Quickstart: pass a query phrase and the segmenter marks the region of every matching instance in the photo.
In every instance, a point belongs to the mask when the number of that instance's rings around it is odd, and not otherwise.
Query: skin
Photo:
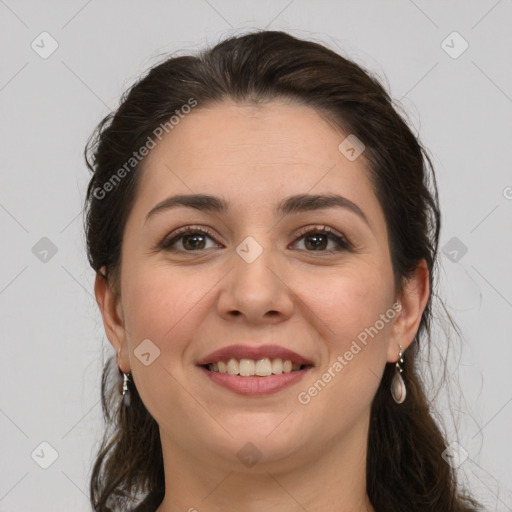
[[[368,177],[364,155],[351,162],[337,149],[346,136],[309,107],[275,101],[257,106],[228,102],[194,110],[148,154],[134,204],[124,231],[119,296],[113,285],[97,275],[95,291],[109,341],[119,353],[118,363],[124,372],[130,372],[143,401],[160,427],[166,478],[166,496],[158,512],[193,510],[208,511],[374,511],[366,494],[366,449],[370,407],[387,362],[396,362],[400,344],[404,352],[415,337],[429,293],[427,268],[423,260],[399,296],[395,290],[385,218]],[[266,397],[244,397],[213,384],[196,366],[196,361],[219,348],[249,340],[254,344],[280,344],[312,360],[316,366],[298,383]],[[319,379],[365,328],[371,326],[399,299],[403,309],[305,406],[296,397]],[[275,214],[275,204],[290,195],[301,194],[340,194],[358,205],[369,221],[369,225],[348,209],[333,207],[283,216]],[[228,213],[213,213],[185,207],[163,211],[145,220],[150,209],[170,195],[204,193],[222,197],[232,206]],[[186,251],[183,238],[175,243],[176,253],[154,248],[167,236],[180,227],[191,225],[209,228],[216,237],[204,237],[205,248]],[[353,244],[353,250],[337,250],[336,241],[317,251],[296,235],[303,227],[327,226],[344,235]],[[248,264],[235,250],[248,235],[254,238],[264,250],[256,260]],[[160,349],[160,356],[147,367],[133,353],[143,339],[149,339]],[[263,456],[253,467],[246,467],[236,453],[250,441]]]

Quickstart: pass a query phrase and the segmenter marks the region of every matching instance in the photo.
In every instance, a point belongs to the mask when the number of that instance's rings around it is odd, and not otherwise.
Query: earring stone
[[[128,387],[128,383],[129,379],[127,374],[123,372],[123,383],[122,392],[123,402],[123,406],[128,407],[130,404],[131,399],[130,394]]]
[[[407,393],[405,383],[401,375],[403,370],[400,364],[404,362],[403,359],[402,348],[400,345],[399,355],[399,359],[396,364],[395,373],[392,380],[391,387],[391,394],[394,400],[398,405],[404,402]]]

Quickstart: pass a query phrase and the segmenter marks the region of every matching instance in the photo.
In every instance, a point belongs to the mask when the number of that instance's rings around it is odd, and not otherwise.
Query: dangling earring
[[[127,407],[130,405],[130,392],[128,388],[128,385],[129,377],[121,368],[119,363],[121,346],[117,351],[117,366],[119,370],[123,373],[123,382],[122,389],[123,405]]]
[[[128,383],[129,379],[128,374],[127,374],[123,372],[123,383],[122,390],[123,402],[123,406],[128,407],[130,404],[130,392],[128,388]]]
[[[402,347],[399,345],[399,359],[396,363],[395,374],[393,377],[391,385],[391,393],[394,400],[397,404],[403,403],[406,397],[406,387],[403,379],[401,375],[403,370],[400,364],[404,362],[403,359]]]

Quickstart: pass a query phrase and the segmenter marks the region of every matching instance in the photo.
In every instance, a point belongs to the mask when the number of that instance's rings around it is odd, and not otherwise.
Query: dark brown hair
[[[365,144],[364,155],[374,188],[385,215],[397,292],[401,291],[405,279],[411,276],[421,259],[426,261],[430,274],[430,288],[434,290],[434,271],[438,247],[440,219],[436,184],[432,164],[425,150],[394,106],[389,96],[377,79],[358,65],[317,43],[298,39],[281,31],[259,31],[226,40],[196,56],[172,57],[155,66],[123,95],[120,107],[102,120],[86,147],[86,162],[93,174],[86,194],[86,232],[89,262],[96,273],[106,266],[105,278],[115,285],[117,281],[124,227],[135,197],[140,164],[135,165],[113,183],[114,175],[151,136],[192,98],[197,102],[197,109],[228,99],[246,103],[286,99],[312,107],[346,134],[353,134]],[[388,364],[372,404],[367,457],[367,492],[376,511],[460,512],[477,510],[476,503],[457,489],[454,471],[441,457],[447,443],[433,417],[421,382],[417,356],[421,340],[431,341],[432,294],[424,311],[416,338],[406,354],[403,375],[407,389],[407,399],[401,406],[394,402],[389,391],[394,365]],[[147,497],[148,510],[156,508],[164,495],[164,472],[158,426],[141,401],[134,384],[130,382],[131,406],[123,409],[119,392],[119,376],[112,358],[105,366],[102,383],[103,408],[108,427],[92,472],[90,490],[94,510],[103,512],[132,507],[140,497]]]

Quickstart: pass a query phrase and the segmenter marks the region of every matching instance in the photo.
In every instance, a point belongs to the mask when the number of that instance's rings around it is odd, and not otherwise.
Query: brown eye
[[[324,234],[316,233],[318,234],[308,235],[304,237],[306,249],[321,250],[326,248],[330,239]]]
[[[221,247],[215,241],[210,233],[203,229],[193,229],[188,228],[177,233],[175,233],[163,241],[160,247],[163,249],[173,252],[194,252],[204,250],[213,247]],[[206,247],[209,239],[214,244],[209,247]]]
[[[195,234],[191,235],[186,235],[181,237],[182,241],[182,246],[187,250],[204,249],[205,243],[206,245],[205,239],[206,237],[202,234]]]
[[[328,227],[322,227],[308,230],[297,239],[296,244],[300,241],[303,241],[306,252],[327,252],[327,253],[345,250],[350,250],[351,247],[349,243],[344,237],[333,232]]]

